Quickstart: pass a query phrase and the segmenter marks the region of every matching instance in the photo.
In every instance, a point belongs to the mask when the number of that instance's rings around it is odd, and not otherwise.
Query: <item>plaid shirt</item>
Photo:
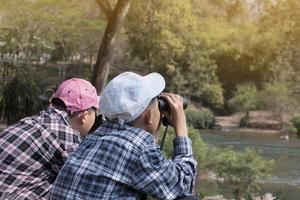
[[[69,158],[57,177],[50,195],[50,199],[60,200],[64,199],[68,199],[72,200],[77,199],[83,200],[102,199],[116,199],[129,200],[140,199],[143,193],[162,199],[173,199],[179,196],[191,195],[193,189],[195,180],[197,163],[193,157],[190,138],[184,137],[179,137],[174,139],[174,157],[172,161],[163,157],[158,146],[154,142],[153,136],[149,133],[137,128],[132,127],[115,123],[106,122],[93,133],[87,137],[75,152]]]
[[[41,111],[39,115],[25,118],[4,130],[0,134],[0,199],[45,199],[47,194],[51,189],[57,175],[59,171],[69,155],[69,153],[74,151],[78,146],[81,140],[78,132],[69,127],[69,119],[66,112],[49,107],[46,111]]]

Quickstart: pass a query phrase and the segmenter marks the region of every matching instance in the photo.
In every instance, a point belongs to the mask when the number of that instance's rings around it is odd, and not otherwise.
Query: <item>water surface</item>
[[[299,200],[300,198],[300,139],[294,137],[290,137],[290,140],[281,140],[278,134],[242,132],[234,131],[223,132],[216,130],[201,130],[201,136],[205,142],[221,147],[226,147],[231,146],[238,151],[243,151],[247,147],[251,147],[257,149],[261,155],[268,159],[273,159],[275,163],[274,177],[262,180],[261,188],[263,193],[269,192],[274,193],[281,193],[281,196],[288,200]],[[217,190],[221,191],[225,196],[229,194],[227,190],[218,186]]]

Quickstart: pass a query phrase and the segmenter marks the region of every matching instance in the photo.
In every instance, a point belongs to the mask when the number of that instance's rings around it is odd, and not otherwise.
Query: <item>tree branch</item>
[[[111,17],[113,12],[113,9],[107,1],[100,0],[96,0],[96,4],[97,3],[99,7],[105,15],[108,20],[110,20]]]
[[[115,45],[118,33],[121,29],[123,23],[130,7],[131,1],[133,0],[118,0],[110,19],[108,20],[108,24],[107,26],[100,46],[98,52],[96,64],[94,66],[94,71],[92,77],[92,82],[95,87],[96,87],[99,94],[101,93],[106,83],[109,71],[110,65],[112,61],[113,55],[113,49]]]

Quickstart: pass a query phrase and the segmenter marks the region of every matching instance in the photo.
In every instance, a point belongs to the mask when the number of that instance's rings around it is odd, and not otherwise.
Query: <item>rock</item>
[[[261,197],[259,196],[255,197],[252,197],[251,200],[261,200]]]
[[[270,193],[268,193],[264,194],[264,195],[260,197],[260,196],[251,197],[251,200],[274,200],[277,198],[275,197]],[[216,195],[214,196],[210,196],[204,197],[204,199],[202,200],[227,200],[221,195]],[[243,197],[242,200],[245,200]]]
[[[251,197],[251,200],[274,200],[277,198],[275,197],[270,193],[267,193],[262,196],[257,196]]]
[[[261,200],[275,200],[276,198],[277,197],[272,197],[274,196],[270,193],[266,193],[266,194],[262,196]]]
[[[210,182],[215,182],[222,183],[226,180],[224,178],[220,177],[219,177],[213,172],[209,171],[209,172],[204,174],[200,176],[200,179],[209,181]]]
[[[281,135],[280,138],[281,139],[285,140],[289,140],[289,135]]]
[[[202,200],[227,200],[221,195],[214,195],[216,196],[212,196],[204,197],[204,199]]]

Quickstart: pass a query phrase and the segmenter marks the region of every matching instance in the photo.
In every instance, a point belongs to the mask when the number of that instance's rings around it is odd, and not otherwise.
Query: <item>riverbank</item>
[[[269,193],[267,193],[261,196],[254,196],[250,199],[253,200],[273,200],[277,198],[275,197],[271,194]],[[228,200],[222,196],[224,195],[216,195],[214,196],[210,196],[206,197],[205,196],[203,200]],[[230,200],[235,200],[231,198]],[[245,200],[243,197],[242,200]]]
[[[265,134],[257,132],[249,133],[234,131],[225,132],[218,130],[200,130],[201,136],[204,142],[223,148],[224,147],[231,147],[237,151],[243,151],[248,147],[256,149],[264,158],[273,160],[275,165],[273,175],[264,179],[260,180],[260,189],[257,195],[262,195],[268,193],[281,197],[281,199],[294,200],[299,200],[300,192],[300,170],[299,166],[300,160],[300,141],[296,136],[292,137],[288,140],[283,140],[279,138],[279,135],[275,134]],[[201,191],[207,196],[213,196],[217,194],[222,195],[226,199],[232,199],[232,192],[227,184],[216,184],[209,181],[199,180]]]
[[[215,128],[224,132],[235,131],[243,133],[243,132],[252,133],[278,134],[280,134],[284,131],[284,127],[289,126],[290,126],[290,122],[286,121],[283,122],[278,120],[278,119],[272,112],[268,111],[250,111],[249,114],[249,120],[247,123],[247,127],[241,127],[241,121],[245,114],[243,113],[237,113],[227,116],[216,116],[215,119]]]

